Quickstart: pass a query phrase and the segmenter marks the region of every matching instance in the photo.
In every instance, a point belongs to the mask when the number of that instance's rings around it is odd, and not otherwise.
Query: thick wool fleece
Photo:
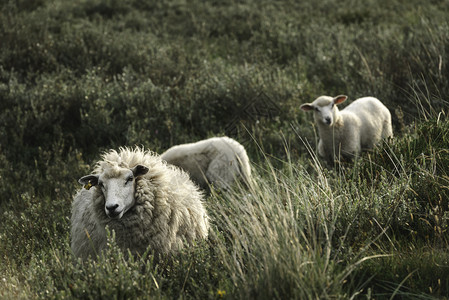
[[[103,156],[103,160],[98,162],[94,174],[100,174],[118,167],[126,167],[131,168],[139,164],[149,168],[148,173],[136,179],[135,192],[135,205],[130,209],[119,219],[112,219],[107,216],[104,208],[105,200],[101,189],[96,186],[88,190],[83,188],[76,194],[72,207],[71,247],[74,254],[85,259],[89,256],[93,257],[106,247],[106,226],[114,232],[117,245],[124,251],[128,249],[134,254],[141,254],[149,248],[154,254],[165,254],[179,249],[184,246],[184,241],[191,245],[195,240],[207,238],[208,232],[208,219],[206,211],[203,205],[203,195],[185,172],[175,167],[166,165],[157,155],[140,149],[130,150],[125,148],[117,152],[113,150]]]

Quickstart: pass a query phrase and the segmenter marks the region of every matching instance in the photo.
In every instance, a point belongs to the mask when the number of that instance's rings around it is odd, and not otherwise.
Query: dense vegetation
[[[84,298],[88,299],[161,298],[299,299],[310,298],[449,298],[449,115],[449,4],[443,0],[423,1],[381,0],[354,1],[232,0],[213,1],[181,0],[147,1],[126,0],[0,0],[0,234],[0,298]],[[158,152],[175,145],[225,133],[246,146],[254,166],[255,184],[226,194],[214,193],[206,200],[213,222],[209,240],[157,264],[149,256],[127,259],[117,250],[111,232],[110,249],[95,261],[79,264],[70,253],[70,206],[80,176],[88,174],[102,150],[127,145],[141,145]],[[314,154],[316,136],[311,117],[299,110],[299,105],[322,95],[347,94],[351,100],[370,94],[382,100],[393,114],[395,138],[350,164],[323,167]]]

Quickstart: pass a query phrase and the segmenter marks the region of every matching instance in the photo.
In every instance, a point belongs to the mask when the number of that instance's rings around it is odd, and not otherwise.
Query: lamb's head
[[[135,192],[136,178],[147,173],[149,169],[142,165],[138,165],[130,169],[118,166],[112,166],[104,169],[101,174],[93,174],[85,176],[79,179],[79,183],[83,184],[87,188],[94,186],[100,189],[104,196],[105,200],[105,207],[104,207],[106,215],[110,218],[119,219],[135,204]]]
[[[329,96],[321,96],[316,99],[311,103],[306,103],[301,105],[300,108],[305,111],[314,111],[314,116],[315,122],[319,124],[323,124],[329,126],[333,126],[337,119],[338,114],[338,110],[337,105],[343,103],[347,98],[348,96],[340,95],[333,98]]]

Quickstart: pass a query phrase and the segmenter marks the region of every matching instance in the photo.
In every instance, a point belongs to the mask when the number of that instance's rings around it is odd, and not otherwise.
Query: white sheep
[[[208,236],[208,217],[202,202],[204,195],[190,179],[187,173],[176,167],[167,165],[159,156],[139,148],[132,149],[120,148],[119,152],[112,150],[104,154],[95,167],[93,174],[82,177],[78,181],[85,186],[76,194],[72,205],[71,228],[71,248],[75,256],[85,259],[90,256],[94,257],[105,248],[107,239],[106,226],[115,233],[115,239],[117,244],[123,251],[130,250],[133,255],[144,253],[148,248],[156,255],[169,253],[183,247],[183,241],[192,244],[195,240],[204,239]]]
[[[345,157],[351,157],[356,156],[363,150],[373,148],[376,144],[382,140],[393,136],[391,117],[389,110],[377,99],[373,97],[364,97],[356,100],[340,111],[337,106],[346,100],[347,96],[341,95],[333,98],[328,96],[322,96],[310,103],[301,104],[300,108],[305,111],[314,111],[314,119],[319,133],[318,154],[330,162],[341,154]]]
[[[223,137],[215,137],[193,143],[184,144],[171,147],[161,155],[162,159],[187,171],[195,182],[208,191],[209,183],[221,190],[229,189],[234,182],[240,178],[246,183],[248,183],[251,175],[251,170],[248,157],[245,148],[235,140],[225,136]]]

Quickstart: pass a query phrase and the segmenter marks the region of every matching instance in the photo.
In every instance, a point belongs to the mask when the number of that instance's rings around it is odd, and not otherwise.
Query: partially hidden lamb
[[[241,180],[248,185],[251,175],[251,169],[249,159],[245,149],[242,145],[235,140],[225,136],[221,137],[215,137],[192,143],[183,144],[174,146],[161,154],[161,157],[170,164],[176,165],[189,173],[191,177],[199,186],[207,191],[209,190],[209,184],[220,190],[228,190],[236,181]]]

